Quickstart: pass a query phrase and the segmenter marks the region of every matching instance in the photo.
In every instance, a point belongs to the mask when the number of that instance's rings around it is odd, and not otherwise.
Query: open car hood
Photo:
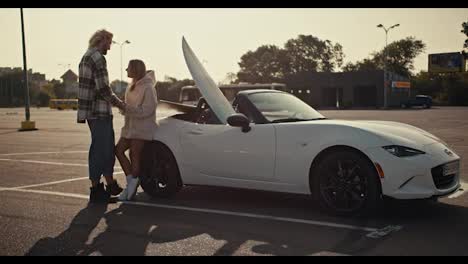
[[[184,57],[189,70],[200,92],[214,113],[217,117],[223,124],[227,124],[227,118],[231,115],[236,113],[229,102],[204,68],[184,38],[182,38],[182,45]]]

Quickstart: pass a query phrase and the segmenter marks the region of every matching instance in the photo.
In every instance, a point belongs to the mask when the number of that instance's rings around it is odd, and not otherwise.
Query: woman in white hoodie
[[[133,79],[126,91],[125,96],[126,107],[122,113],[125,117],[125,122],[121,132],[121,136],[115,149],[117,157],[126,176],[127,182],[127,186],[118,198],[121,200],[132,200],[137,190],[139,183],[139,178],[141,171],[141,157],[143,149],[145,143],[153,139],[153,133],[156,126],[156,117],[157,97],[155,89],[155,83],[156,83],[154,71],[147,71],[144,63],[140,60],[131,60],[126,70],[128,77]],[[130,161],[125,154],[125,151],[130,149]]]

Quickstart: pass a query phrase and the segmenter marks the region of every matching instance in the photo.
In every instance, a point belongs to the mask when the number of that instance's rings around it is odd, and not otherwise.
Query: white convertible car
[[[421,129],[403,123],[380,121],[349,121],[328,119],[296,97],[288,93],[274,90],[247,90],[239,93],[232,104],[227,104],[224,97],[217,92],[214,84],[184,40],[184,53],[187,64],[203,96],[197,107],[185,107],[184,112],[159,120],[153,143],[148,145],[141,185],[145,192],[156,197],[173,195],[185,185],[205,185],[252,189],[312,195],[324,209],[335,214],[350,215],[371,211],[379,206],[384,195],[398,199],[420,199],[444,196],[457,191],[460,185],[459,180],[460,157],[437,137]]]

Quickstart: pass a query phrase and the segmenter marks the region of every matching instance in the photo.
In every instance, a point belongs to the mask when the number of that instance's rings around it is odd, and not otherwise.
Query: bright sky
[[[216,82],[223,81],[229,71],[237,73],[239,69],[238,63],[243,54],[264,44],[272,44],[282,47],[287,40],[296,37],[300,34],[313,35],[323,40],[327,39],[342,44],[345,55],[345,62],[353,62],[368,57],[370,53],[385,47],[385,35],[384,30],[375,26],[381,23],[388,27],[399,22],[400,26],[390,30],[388,36],[389,42],[411,36],[424,41],[427,45],[426,53],[418,57],[415,62],[416,70],[427,70],[427,58],[430,53],[452,52],[461,50],[465,37],[461,32],[461,23],[468,20],[468,9],[382,9],[323,9],[283,9],[277,8],[251,9],[156,9],[56,9],[24,9],[27,58],[27,65],[35,72],[45,73],[47,79],[58,79],[69,66],[76,74],[81,56],[85,52],[89,38],[96,30],[104,28],[114,33],[114,40],[120,42],[128,40],[132,43],[123,46],[123,70],[131,59],[138,58],[143,60],[149,69],[155,70],[158,79],[162,81],[165,75],[178,78],[191,78],[183,58],[181,40],[183,35],[200,60],[204,61],[207,70]],[[20,12],[18,8],[0,8],[0,67],[23,67],[22,54]],[[114,44],[107,56],[110,80],[120,79],[120,46]]]

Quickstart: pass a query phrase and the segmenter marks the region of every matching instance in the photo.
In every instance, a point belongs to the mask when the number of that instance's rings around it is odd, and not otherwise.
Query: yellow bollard
[[[21,129],[20,127],[19,131],[28,131],[37,130],[37,128],[35,128],[35,121],[22,121],[21,124]]]

